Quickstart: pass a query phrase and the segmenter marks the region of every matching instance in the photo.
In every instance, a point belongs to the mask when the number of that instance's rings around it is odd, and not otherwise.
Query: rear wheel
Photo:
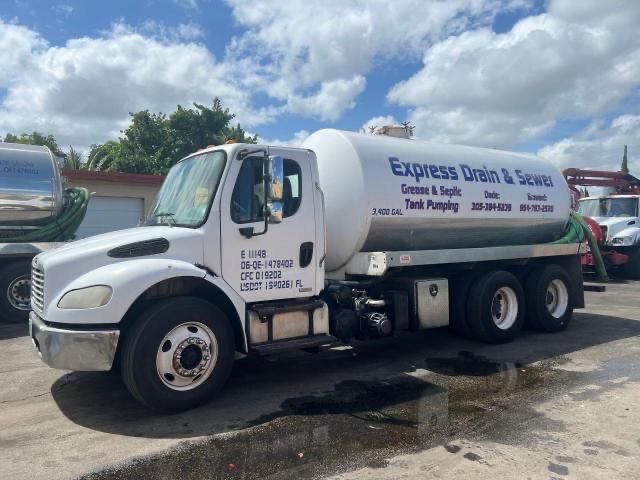
[[[31,263],[27,260],[20,260],[9,263],[0,269],[0,320],[4,320],[14,322],[27,322],[30,310],[31,274]]]
[[[164,300],[145,311],[125,337],[121,359],[121,371],[125,384],[134,397],[150,408],[167,411],[178,411],[191,408],[211,398],[212,394],[222,388],[231,371],[234,353],[233,331],[225,314],[214,305],[201,299],[192,297],[176,297]]]
[[[537,268],[530,273],[525,283],[527,295],[527,322],[529,326],[535,329],[548,332],[557,332],[567,327],[573,312],[573,298],[571,290],[571,283],[568,275],[564,269],[557,265],[546,265]]]
[[[454,333],[461,336],[468,337],[473,336],[473,332],[467,321],[467,300],[470,288],[478,275],[471,272],[466,272],[451,279],[450,288],[451,321],[450,326]]]
[[[476,280],[470,289],[467,304],[467,321],[476,337],[485,342],[496,344],[512,341],[522,328],[524,317],[524,297],[521,285],[514,275],[506,271],[494,271],[487,273]]]

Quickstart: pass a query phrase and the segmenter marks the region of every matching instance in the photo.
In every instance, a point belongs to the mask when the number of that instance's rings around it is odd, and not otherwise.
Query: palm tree
[[[104,144],[98,145],[92,145],[86,165],[87,170],[102,170],[100,171],[110,170],[112,166],[116,163],[119,157],[120,149],[119,143],[115,141],[109,141]]]
[[[69,152],[65,155],[63,163],[63,167],[66,169],[79,170],[83,168],[83,154],[74,149],[72,146],[69,146]]]

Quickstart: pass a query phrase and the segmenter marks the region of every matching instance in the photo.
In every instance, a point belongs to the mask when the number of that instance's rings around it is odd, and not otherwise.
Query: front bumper
[[[120,333],[119,329],[102,329],[104,330],[60,328],[47,325],[37,314],[32,311],[29,318],[29,332],[34,346],[42,360],[52,368],[80,371],[107,371],[111,369],[115,356]]]
[[[629,256],[623,253],[613,250],[609,250],[607,251],[601,251],[601,256],[604,262],[608,266],[618,266],[625,265],[629,260]],[[595,258],[593,254],[589,252],[582,255],[581,260],[582,265],[591,266],[595,266],[596,262]]]

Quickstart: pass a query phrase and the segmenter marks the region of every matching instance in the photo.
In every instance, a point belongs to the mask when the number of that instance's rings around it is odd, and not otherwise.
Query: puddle
[[[299,397],[286,400],[278,411],[261,417],[251,422],[252,426],[262,424],[277,418],[289,416],[350,415],[363,420],[415,428],[423,424],[426,413],[424,403],[441,404],[443,398],[434,398],[447,392],[445,389],[421,379],[410,376],[403,376],[377,382],[367,382],[351,380],[337,384],[334,390],[325,394]],[[395,411],[398,407],[410,404],[413,408],[399,412]]]
[[[86,479],[158,479],[191,478],[212,479],[241,478],[245,480],[265,477],[283,479],[313,478],[363,467],[384,467],[388,458],[403,453],[410,453],[445,444],[457,436],[470,433],[480,423],[484,424],[512,404],[513,396],[522,395],[529,397],[538,386],[557,380],[558,371],[548,365],[524,366],[516,362],[501,363],[466,352],[460,352],[455,358],[428,358],[425,365],[429,372],[423,370],[386,379],[369,381],[351,380],[336,384],[333,390],[320,394],[286,399],[278,410],[251,421],[244,430],[216,436],[200,442],[185,442],[178,447],[154,456],[135,459],[126,464],[87,475]],[[449,452],[455,454],[450,445]]]
[[[447,357],[443,358],[435,357],[426,359],[426,369],[446,375],[488,376],[495,373],[512,371],[524,367],[520,362],[502,362],[494,361],[480,355],[467,351],[460,351],[456,357]]]
[[[478,405],[497,395],[496,399],[508,400],[510,396],[526,390],[534,389],[554,380],[562,373],[554,368],[560,362],[547,360],[534,365],[525,365],[517,361],[508,361],[504,362],[496,361],[468,351],[460,351],[456,357],[435,357],[426,359],[426,369],[445,377],[451,377],[446,382],[450,388],[449,397],[450,407],[461,410]]]

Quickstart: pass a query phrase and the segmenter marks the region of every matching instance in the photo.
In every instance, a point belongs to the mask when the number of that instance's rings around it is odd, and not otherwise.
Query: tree
[[[624,148],[624,152],[621,167],[621,171],[625,173],[625,174],[629,174],[628,160],[627,155],[627,145],[625,145]]]
[[[195,103],[191,109],[178,105],[176,111],[167,116],[163,113],[152,113],[147,110],[131,113],[131,124],[122,132],[122,137],[117,141],[113,141],[100,145],[92,145],[88,160],[88,168],[94,170],[106,170],[139,173],[165,174],[177,161],[194,152],[209,145],[219,145],[231,140],[241,143],[256,143],[258,136],[249,136],[239,123],[232,127],[231,122],[236,116],[224,108],[220,100],[215,98],[211,107]]]
[[[50,134],[46,135],[40,132],[35,131],[32,133],[23,133],[18,136],[11,133],[5,134],[4,142],[31,145],[47,146],[56,157],[65,157],[65,153],[60,149],[55,139],[54,135]]]
[[[84,155],[76,150],[71,146],[69,146],[69,152],[65,155],[63,163],[63,167],[67,169],[78,170],[82,169],[84,165],[83,166],[83,161]]]
[[[99,145],[91,145],[91,148],[87,158],[86,168],[89,170],[117,170],[116,165],[117,160],[120,158],[120,143],[117,141],[110,141]]]

